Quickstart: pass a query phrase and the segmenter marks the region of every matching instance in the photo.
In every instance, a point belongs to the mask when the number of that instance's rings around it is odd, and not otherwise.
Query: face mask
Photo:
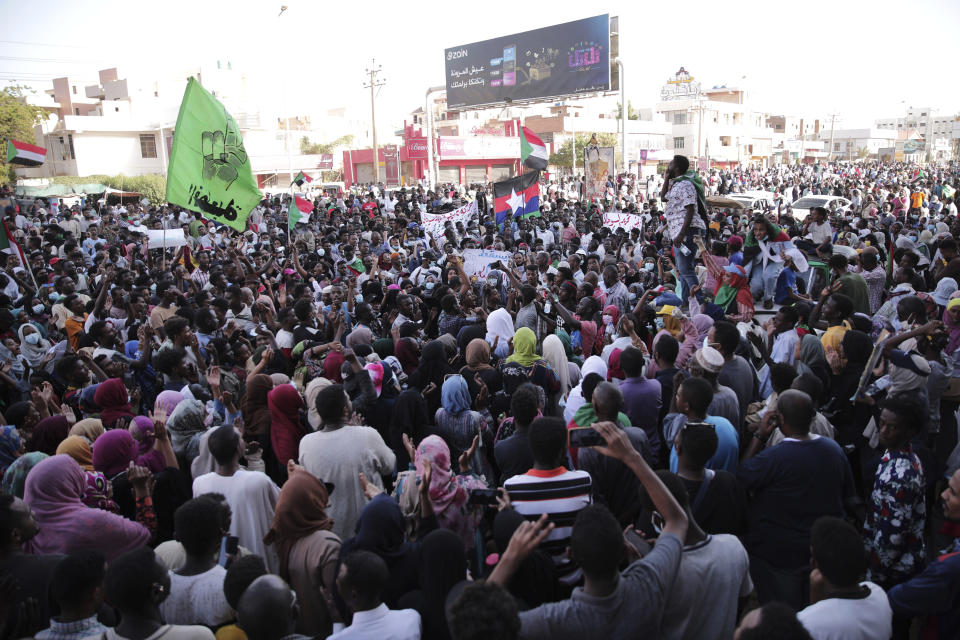
[[[59,298],[59,294],[55,293],[50,293],[48,297],[50,301],[57,301]]]
[[[655,325],[658,331],[664,328],[664,322],[663,318],[659,316],[655,318]]]
[[[612,324],[613,319],[611,315],[604,314],[603,316],[602,314],[602,320],[604,324]]]
[[[323,248],[317,250],[317,254],[322,257],[323,256],[325,255],[325,252]]]
[[[154,283],[155,284],[151,284],[150,287],[151,292],[156,292],[156,284]]]
[[[630,301],[633,301],[637,299],[637,294],[634,292],[630,292],[628,297]]]
[[[37,304],[39,305],[34,305],[32,309],[35,315],[38,315],[42,313],[45,309],[45,307],[41,304]]]
[[[359,294],[358,293],[355,297],[355,302],[358,304],[362,304],[364,300],[363,295]]]
[[[487,280],[487,284],[492,287],[496,287],[498,282],[496,278],[488,278]]]
[[[918,236],[914,235],[911,234],[909,237],[910,240],[914,242],[915,242],[918,240]]]
[[[652,263],[645,263],[644,265],[644,269],[648,271],[653,271],[655,267],[656,266]]]
[[[426,282],[425,285],[426,290],[431,290],[434,288],[435,284],[434,282]]]
[[[27,343],[31,345],[36,345],[39,343],[40,337],[39,333],[31,333],[24,338]]]

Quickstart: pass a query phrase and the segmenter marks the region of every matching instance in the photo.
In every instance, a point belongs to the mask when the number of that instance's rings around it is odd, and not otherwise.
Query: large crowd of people
[[[132,201],[63,203],[12,198],[2,217],[9,239],[0,289],[0,638],[221,639],[338,638],[492,640],[523,638],[817,639],[960,638],[960,277],[959,164],[847,163],[694,170],[678,155],[659,174],[610,176],[604,193],[586,197],[582,178],[540,178],[540,213],[497,222],[490,185],[355,186],[339,193],[307,192],[313,211],[288,225],[289,196],[266,197],[238,231],[175,206]],[[428,233],[423,217],[473,201],[479,215]],[[468,275],[464,253],[487,248],[511,255]],[[745,191],[771,193],[760,209],[744,208],[734,196]],[[603,224],[608,211],[636,216],[630,229]],[[151,243],[149,230],[182,229],[169,243]],[[812,196],[841,196],[801,211],[790,204]]]

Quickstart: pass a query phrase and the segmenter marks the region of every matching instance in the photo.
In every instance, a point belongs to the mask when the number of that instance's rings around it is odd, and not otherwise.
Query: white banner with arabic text
[[[623,228],[629,233],[636,227],[642,234],[643,228],[643,218],[639,215],[613,211],[603,213],[603,226],[609,228],[614,231],[618,228]]]
[[[507,265],[512,258],[512,253],[508,251],[498,251],[483,249],[465,249],[463,253],[464,270],[468,277],[476,277],[479,279],[485,278],[493,263],[499,261],[503,261]]]
[[[438,240],[442,235],[445,227],[445,223],[449,221],[455,226],[457,222],[463,222],[465,227],[472,218],[478,214],[478,208],[475,200],[450,212],[435,214],[425,213],[421,215],[421,222],[424,230]]]

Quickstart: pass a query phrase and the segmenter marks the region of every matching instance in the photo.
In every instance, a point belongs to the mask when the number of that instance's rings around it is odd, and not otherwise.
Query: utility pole
[[[832,161],[834,149],[833,145],[834,135],[834,129],[835,121],[837,114],[831,114],[831,124],[829,142],[828,161]]]
[[[375,101],[376,89],[386,84],[386,80],[377,80],[377,75],[383,70],[381,65],[375,65],[375,60],[372,60],[371,67],[364,71],[369,77],[369,81],[363,86],[370,89],[371,113],[372,136],[373,148],[373,162],[375,179],[374,180],[375,184],[379,185],[379,155],[375,117]]]

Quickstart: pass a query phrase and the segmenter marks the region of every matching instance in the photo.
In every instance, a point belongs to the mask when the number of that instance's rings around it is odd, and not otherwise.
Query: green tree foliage
[[[618,135],[613,133],[600,133],[596,134],[586,133],[577,133],[573,138],[569,138],[550,156],[549,164],[558,167],[572,169],[572,151],[574,137],[576,142],[577,163],[578,171],[582,172],[583,168],[584,149],[590,142],[592,136],[596,135],[598,146],[603,147],[615,147],[618,166],[620,162],[620,140]]]
[[[348,134],[336,139],[329,143],[314,143],[306,136],[301,137],[300,142],[300,152],[303,154],[332,154],[338,147],[349,146],[353,141],[355,136]]]
[[[87,176],[58,176],[50,179],[53,184],[71,185],[97,183],[106,185],[112,188],[129,192],[139,193],[155,205],[165,202],[166,186],[166,180],[164,176],[159,174],[148,174],[137,176],[126,176],[122,174],[110,176],[100,174]]]
[[[627,106],[628,116],[628,120],[639,120],[640,116],[639,112],[632,106],[632,102],[628,100]],[[617,105],[616,117],[618,120],[621,119],[621,103],[618,102]]]
[[[6,160],[6,143],[10,140],[17,140],[31,144],[35,143],[34,127],[41,122],[43,115],[42,109],[26,103],[26,94],[31,89],[18,85],[13,85],[0,89],[0,142],[3,146],[0,156],[0,183],[13,183],[16,179],[12,166],[8,166]]]

